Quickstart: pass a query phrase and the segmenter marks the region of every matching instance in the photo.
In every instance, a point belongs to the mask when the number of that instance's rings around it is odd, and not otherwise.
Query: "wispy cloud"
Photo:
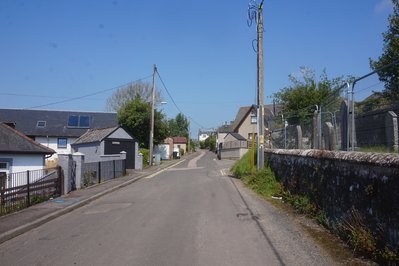
[[[374,11],[376,14],[380,14],[388,11],[388,12],[392,10],[393,9],[393,5],[392,0],[379,0],[379,2],[375,5],[374,10]]]

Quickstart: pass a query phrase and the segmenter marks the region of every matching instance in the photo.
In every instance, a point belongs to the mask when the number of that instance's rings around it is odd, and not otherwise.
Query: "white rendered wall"
[[[58,158],[57,154],[71,154],[72,152],[71,143],[72,143],[78,138],[67,138],[67,147],[65,148],[58,148],[58,137],[37,137],[36,136],[35,141],[43,145],[56,151],[56,154],[54,154],[49,158],[47,159],[53,159]]]
[[[2,160],[1,159],[12,159],[12,161],[9,165],[9,173],[21,172],[29,170],[39,170],[44,168],[44,156],[42,155],[34,155],[36,154],[28,155],[27,155],[5,154],[0,154],[0,160],[1,162]]]

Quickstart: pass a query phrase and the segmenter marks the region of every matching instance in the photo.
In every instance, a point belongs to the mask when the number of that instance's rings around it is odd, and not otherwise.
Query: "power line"
[[[41,98],[58,99],[67,99],[67,97],[59,97],[55,96],[41,95],[25,94],[9,93],[0,93],[0,95],[7,96],[11,96],[24,97]]]
[[[25,108],[26,109],[32,109],[44,107],[57,104],[73,101],[85,98],[103,93],[109,91],[115,90],[126,86],[132,83],[138,82],[138,81],[147,79],[153,76],[151,75],[144,77],[127,83],[111,88],[102,90],[92,93],[76,97],[70,98],[63,100],[45,104],[31,107]]]
[[[362,89],[354,91],[356,92],[354,93],[362,92],[362,91],[370,89],[379,85],[383,83],[383,82],[380,81],[380,82],[374,84]]]
[[[173,103],[176,108],[180,113],[184,114],[182,110],[179,108],[171,95],[164,82],[157,69],[156,72],[165,90]],[[203,126],[199,123],[195,121],[192,117],[188,115],[187,117],[194,123],[201,128],[206,128]]]

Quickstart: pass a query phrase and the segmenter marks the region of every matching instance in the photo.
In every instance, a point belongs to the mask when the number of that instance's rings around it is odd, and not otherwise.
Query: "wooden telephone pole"
[[[259,170],[264,168],[264,133],[265,129],[264,124],[264,74],[263,51],[263,34],[264,30],[263,23],[263,0],[258,7],[257,14],[257,71],[258,69],[257,76],[258,80],[257,84],[258,92],[257,102],[258,108],[258,120],[257,118],[258,126],[258,140],[257,147],[258,145],[257,154],[257,169]]]
[[[155,104],[155,77],[157,69],[155,63],[153,66],[153,72],[152,91],[151,111],[150,127],[149,144],[149,166],[152,166],[153,158],[153,144],[154,128],[154,124]]]

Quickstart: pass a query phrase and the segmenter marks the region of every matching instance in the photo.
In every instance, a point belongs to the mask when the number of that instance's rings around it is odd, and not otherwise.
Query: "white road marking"
[[[145,178],[145,179],[149,179],[169,169],[175,166],[180,164],[186,160],[187,159],[183,159],[183,160],[177,163],[165,168],[166,169],[163,169],[160,171],[150,175],[146,177]]]
[[[178,171],[191,170],[202,169],[205,167],[193,167],[189,168],[173,168],[167,170],[169,171]]]

